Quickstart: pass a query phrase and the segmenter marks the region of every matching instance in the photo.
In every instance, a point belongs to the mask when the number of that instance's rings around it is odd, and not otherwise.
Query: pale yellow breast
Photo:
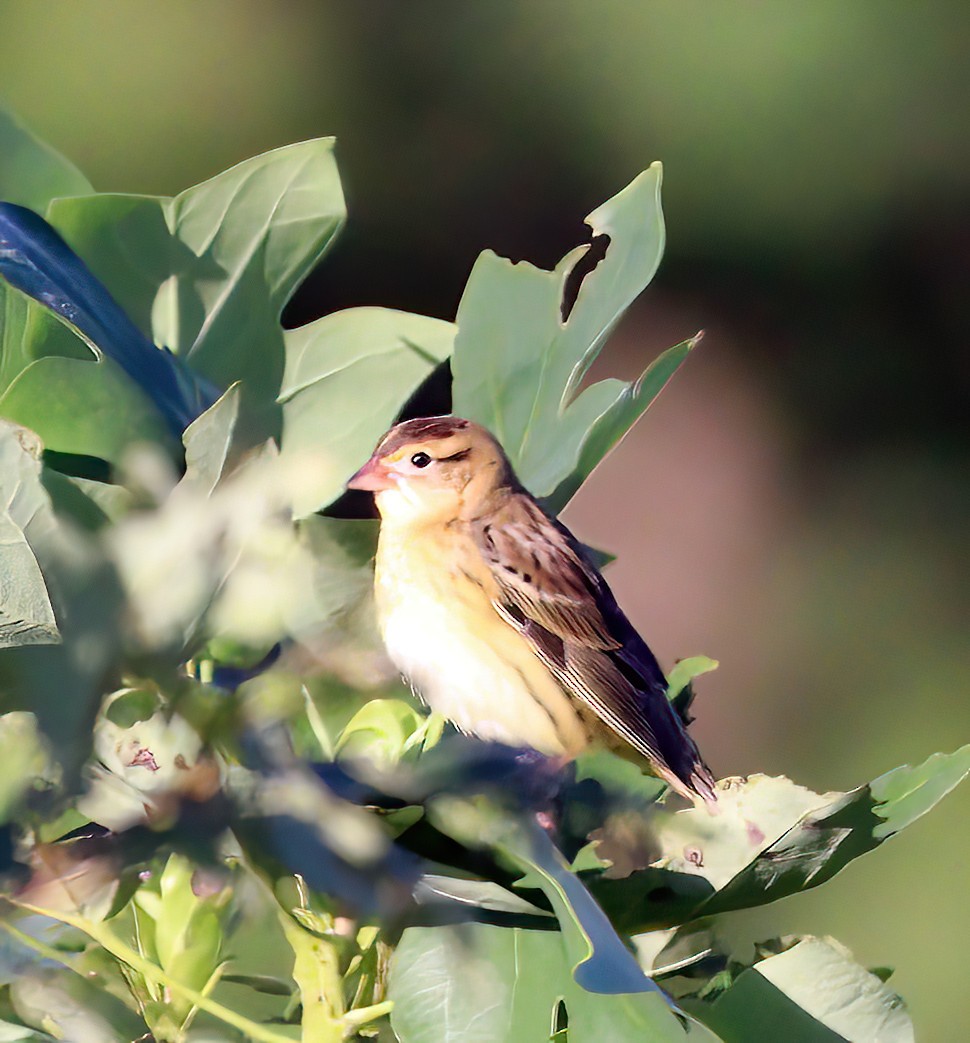
[[[376,565],[375,590],[379,622],[389,655],[424,700],[463,731],[514,746],[530,746],[548,755],[574,755],[586,746],[589,737],[571,701],[520,634],[497,614],[490,600],[491,577],[469,536],[458,528],[387,525],[382,525]]]

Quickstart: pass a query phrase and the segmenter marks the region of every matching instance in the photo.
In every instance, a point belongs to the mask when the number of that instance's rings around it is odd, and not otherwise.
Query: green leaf
[[[64,769],[64,784],[68,790],[76,783],[76,773],[90,749],[92,726],[107,677],[117,671],[122,632],[121,617],[122,596],[117,574],[107,559],[103,547],[81,530],[53,525],[36,533],[32,525],[26,532],[41,569],[56,595],[55,603],[61,639],[59,644],[0,649],[0,705],[4,709],[25,709],[34,713],[41,727],[51,741],[53,755]]]
[[[678,661],[671,670],[668,676],[668,683],[667,698],[672,701],[698,676],[716,669],[719,665],[718,661],[705,656],[695,656]]]
[[[261,993],[269,995],[290,997],[293,991],[292,983],[269,975],[241,974],[225,973],[220,977],[222,982],[242,985]]]
[[[160,415],[149,400],[113,361],[104,357],[99,361],[60,357],[42,357],[29,364],[13,381],[0,398],[0,415],[36,430],[50,450],[98,457],[118,466],[131,445],[138,442],[155,442],[171,446],[172,440]]]
[[[542,1041],[553,1033],[558,1004],[563,1001],[568,1015],[570,1043],[635,1043],[717,1039],[698,1023],[681,1023],[659,992],[603,996],[586,991],[573,980],[566,946],[560,933],[481,924],[407,929],[390,963],[389,998],[394,1002],[390,1021],[400,1043],[491,1043],[498,1040]]]
[[[161,709],[161,700],[158,692],[150,687],[141,689],[124,689],[114,695],[104,708],[104,716],[110,724],[124,730],[129,729],[141,722],[147,721]]]
[[[579,391],[582,380],[622,314],[654,276],[663,251],[665,234],[660,201],[661,165],[655,164],[586,219],[594,234],[610,236],[604,260],[584,279],[566,322],[562,320],[563,296],[569,276],[589,247],[581,247],[569,253],[551,273],[524,262],[514,264],[486,251],[477,260],[460,303],[453,365],[453,411],[483,424],[499,437],[523,483],[555,512],[561,509],[592,470],[653,401],[696,343],[697,338],[683,342],[660,356],[634,383],[608,379]]]
[[[57,1039],[70,1040],[76,1043],[129,1043],[144,1033],[146,1024],[110,992],[96,982],[62,968],[43,967],[32,970],[17,979],[10,988],[17,1013],[28,1023],[40,1029],[49,1030]]]
[[[282,148],[251,159],[173,198],[100,194],[58,200],[51,206],[49,219],[145,334],[185,357],[193,368],[223,388],[240,379],[245,385],[247,433],[250,445],[279,430],[276,399],[282,377],[284,349],[280,313],[295,289],[332,242],[344,220],[345,210],[331,139],[318,139]],[[121,419],[145,411],[144,397],[132,383],[105,365],[82,373],[87,383],[75,397],[105,430],[81,429],[70,451],[104,456],[103,442],[116,447],[133,437],[121,426]],[[47,315],[28,325],[17,315],[15,325],[22,335],[26,360],[48,355],[86,360],[91,353],[70,330]],[[35,403],[22,390],[17,416],[30,418],[53,448],[55,435],[44,426],[44,411],[51,402]],[[65,385],[70,377],[60,361],[42,374]],[[44,390],[31,383],[31,396]],[[111,381],[109,388],[90,386]]]
[[[116,522],[128,513],[134,501],[132,493],[126,487],[73,476],[67,476],[45,467],[42,477],[56,514],[60,517],[66,516],[86,530],[97,531],[109,522]]]
[[[304,476],[293,508],[300,517],[324,507],[342,492],[344,481],[366,460],[379,438],[396,418],[405,400],[438,363],[450,355],[455,337],[454,325],[441,320],[382,308],[362,307],[342,311],[286,333],[286,366],[280,395],[283,411],[283,459],[303,462]]]
[[[783,952],[762,960],[744,972],[711,1002],[685,1000],[683,1005],[718,1033],[726,1043],[744,1043],[756,1039],[783,1039],[788,1043],[836,1043],[841,1040],[876,1041],[883,1043],[912,1043],[915,1037],[912,1022],[901,999],[875,975],[856,963],[849,952],[832,939],[808,937]]]
[[[0,648],[58,642],[59,634],[45,580],[31,545],[31,539],[43,538],[56,525],[49,497],[41,480],[41,443],[31,431],[0,420],[0,540],[3,550],[0,560]]]
[[[879,841],[884,840],[916,821],[961,782],[970,772],[970,743],[951,754],[935,753],[917,767],[902,766],[877,778],[866,788],[872,801],[872,811],[882,821],[873,828],[873,838]]]
[[[824,883],[854,859],[870,851],[930,809],[970,773],[970,744],[951,754],[936,754],[916,768],[902,767],[848,793],[818,795],[783,778],[755,775],[718,790],[718,815],[712,816],[702,809],[657,811],[653,826],[662,854],[654,865],[622,879],[608,879],[597,873],[584,873],[584,880],[616,924],[632,932],[767,903]]]
[[[439,898],[463,905],[478,912],[483,911],[494,912],[519,917],[536,917],[542,920],[552,920],[554,914],[531,903],[498,884],[491,881],[433,874],[424,874],[419,885],[419,896],[422,901],[431,902]]]
[[[769,902],[825,882],[855,858],[872,850],[926,812],[970,773],[970,744],[949,755],[936,754],[916,768],[901,767],[862,787],[827,802],[808,813],[760,853],[756,859],[709,900],[700,912],[704,914]]]
[[[658,988],[642,971],[576,875],[572,873],[546,833],[530,817],[517,821],[483,802],[443,798],[434,802],[429,809],[429,818],[441,830],[469,845],[490,847],[524,875],[516,886],[523,888],[537,887],[544,893],[558,919],[564,945],[576,983],[585,989],[599,993],[659,992]]]
[[[0,761],[3,765],[3,771],[0,775],[0,824],[8,822],[14,810],[33,782],[44,775],[48,766],[48,758],[43,747],[33,715],[22,712],[0,714]]]
[[[411,736],[424,723],[424,716],[408,703],[395,699],[370,699],[350,720],[339,737],[335,752],[345,757],[364,757],[378,765],[394,765],[401,760]]]
[[[41,1041],[52,1041],[56,1038],[29,1028],[2,1020],[0,1024],[0,1043],[41,1043]]]
[[[0,105],[0,199],[28,207],[41,214],[45,212],[50,201],[55,197],[84,195],[93,191],[91,185],[77,168],[50,146],[36,137],[11,113]]]
[[[191,484],[206,495],[211,493],[225,473],[231,461],[233,446],[233,438],[238,422],[241,387],[238,382],[232,385],[215,404],[193,422],[184,432],[183,439],[185,450],[186,472],[181,484]]]
[[[201,992],[219,968],[223,937],[219,911],[224,909],[229,896],[228,890],[201,897],[194,892],[194,865],[182,856],[171,855],[159,879],[159,893],[142,889],[135,894],[135,900],[154,921],[154,946],[159,964],[163,971],[190,989]],[[179,1020],[185,1018],[192,1006],[191,1001],[174,995],[169,1002]]]
[[[39,140],[11,114],[0,106],[0,199],[28,207],[44,215],[52,198],[60,196],[87,194],[94,190],[76,168],[49,146]],[[28,322],[44,311],[10,287],[0,278],[0,390],[4,389],[34,359],[25,348],[24,340]]]

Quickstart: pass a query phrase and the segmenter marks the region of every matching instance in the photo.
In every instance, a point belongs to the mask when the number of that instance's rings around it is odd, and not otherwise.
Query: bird
[[[589,747],[604,747],[641,763],[678,793],[713,810],[716,803],[715,779],[666,694],[667,680],[653,653],[619,607],[611,589],[578,540],[529,493],[516,476],[500,443],[483,425],[453,415],[414,418],[395,425],[382,437],[368,461],[347,481],[348,488],[372,491],[380,518],[374,585],[378,623],[389,657],[422,700],[465,733],[490,741],[532,750],[566,764]]]

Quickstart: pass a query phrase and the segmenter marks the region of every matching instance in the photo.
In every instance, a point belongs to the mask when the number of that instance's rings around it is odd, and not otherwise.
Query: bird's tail
[[[667,713],[657,714],[653,729],[658,757],[653,770],[675,790],[692,801],[700,797],[711,811],[717,805],[716,781],[675,707],[669,703],[664,694],[663,699]]]

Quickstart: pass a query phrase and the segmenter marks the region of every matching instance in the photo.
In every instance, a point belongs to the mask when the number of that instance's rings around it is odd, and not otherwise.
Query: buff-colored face
[[[348,482],[348,488],[373,490],[381,517],[429,521],[467,517],[478,505],[488,502],[497,491],[508,486],[511,477],[508,463],[500,446],[484,428],[469,421],[454,417],[434,417],[408,421],[395,426],[381,440],[370,459]]]

